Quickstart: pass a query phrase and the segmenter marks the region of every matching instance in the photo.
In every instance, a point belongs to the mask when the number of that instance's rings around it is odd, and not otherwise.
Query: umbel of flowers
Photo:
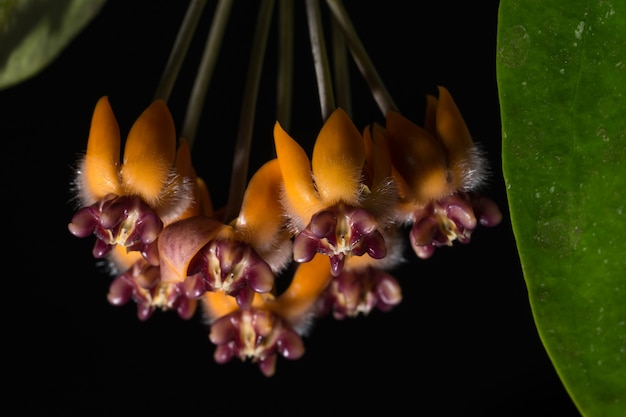
[[[447,88],[439,87],[437,96],[428,96],[424,126],[419,126],[395,111],[388,110],[384,126],[376,123],[358,129],[344,110],[337,106],[322,125],[310,156],[277,121],[273,131],[276,158],[266,162],[249,180],[238,215],[233,220],[225,219],[223,210],[215,210],[205,183],[191,164],[190,147],[185,138],[177,138],[173,120],[165,101],[157,99],[139,116],[127,134],[123,151],[120,130],[107,97],[102,97],[95,106],[86,151],[79,163],[75,183],[77,210],[69,224],[69,231],[78,238],[95,237],[93,257],[106,260],[113,278],[107,298],[113,306],[136,302],[139,320],[147,320],[155,310],[174,310],[185,320],[201,313],[210,327],[210,339],[216,346],[214,357],[221,364],[236,358],[256,362],[264,375],[273,376],[278,356],[295,360],[304,354],[303,340],[315,319],[329,314],[340,320],[377,310],[388,311],[402,301],[401,285],[391,274],[402,258],[407,241],[418,258],[430,258],[437,247],[468,242],[477,226],[496,226],[502,218],[496,203],[478,191],[486,176],[486,164]]]

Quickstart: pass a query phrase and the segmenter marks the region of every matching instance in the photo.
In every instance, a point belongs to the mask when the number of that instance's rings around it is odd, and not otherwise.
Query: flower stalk
[[[229,15],[232,8],[233,0],[220,0],[217,5],[195,81],[190,95],[181,131],[181,137],[186,138],[191,149],[194,142],[202,111],[207,92],[217,60],[217,57],[220,50]]]
[[[332,45],[333,57],[333,71],[335,82],[335,88],[337,100],[337,106],[342,108],[350,115],[352,115],[352,106],[350,82],[350,75],[348,57],[348,51],[343,33],[334,16],[331,20]]]
[[[270,26],[275,0],[262,0],[257,20],[245,86],[237,138],[235,144],[235,151],[230,181],[230,187],[225,219],[228,222],[236,218],[240,208],[248,177],[249,156],[252,138],[259,85]]]
[[[361,73],[369,86],[371,92],[383,115],[386,115],[389,110],[393,110],[398,111],[397,107],[374,66],[364,46],[361,42],[353,25],[343,5],[341,0],[325,0],[333,14],[334,19],[342,29],[351,53]]]
[[[314,65],[316,75],[322,120],[325,121],[335,108],[335,101],[328,60],[326,47],[320,13],[319,0],[306,0],[307,21],[308,26]]]
[[[277,115],[276,120],[280,122],[286,129],[290,130],[291,120],[291,113],[293,86],[293,34],[294,30],[293,25],[293,0],[279,0],[279,41],[277,83],[277,98],[276,111]]]
[[[192,0],[189,5],[167,62],[165,69],[157,87],[153,100],[161,99],[167,102],[177,78],[181,67],[200,19],[203,10],[206,4],[206,0]]]

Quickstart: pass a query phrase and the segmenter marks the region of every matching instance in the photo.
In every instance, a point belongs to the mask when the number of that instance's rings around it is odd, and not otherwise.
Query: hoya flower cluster
[[[319,131],[311,156],[277,122],[273,131],[277,158],[268,161],[253,175],[247,186],[239,215],[228,223],[213,206],[204,180],[196,175],[186,140],[177,140],[173,119],[165,103],[158,99],[142,113],[129,131],[120,160],[121,134],[107,97],[102,97],[95,107],[86,152],[77,174],[76,185],[81,207],[70,221],[69,231],[77,237],[96,236],[93,257],[107,259],[114,277],[107,297],[112,305],[136,302],[140,320],[147,320],[156,309],[175,310],[184,319],[191,318],[199,307],[210,326],[210,340],[216,345],[215,360],[222,363],[234,358],[254,360],[266,376],[274,374],[277,354],[293,360],[304,354],[303,338],[312,321],[328,313],[339,319],[368,313],[374,308],[387,311],[402,301],[402,288],[391,272],[402,260],[402,250],[407,239],[418,258],[429,258],[437,246],[469,242],[473,230],[480,224],[494,227],[502,218],[494,201],[474,191],[484,178],[484,162],[448,90],[440,86],[438,97],[430,96],[423,128],[394,111],[388,112],[385,126],[374,123],[359,130],[341,107],[334,110]],[[277,280],[289,280],[284,292],[276,292]]]
[[[235,358],[256,363],[264,375],[273,376],[278,358],[299,359],[305,352],[304,339],[315,320],[328,314],[339,320],[369,314],[373,309],[388,311],[402,301],[402,289],[392,272],[404,259],[406,244],[421,259],[431,257],[437,247],[469,242],[478,225],[492,227],[502,220],[497,204],[479,192],[487,170],[484,156],[476,145],[448,89],[439,86],[437,95],[428,96],[423,126],[417,125],[389,105],[383,110],[384,122],[357,127],[344,107],[331,105],[310,153],[277,121],[272,132],[275,158],[265,162],[244,185],[241,203],[231,214],[232,208],[214,207],[206,183],[192,165],[190,138],[179,135],[166,101],[159,97],[138,117],[124,139],[107,96],[101,97],[95,105],[85,155],[80,159],[74,183],[77,209],[69,224],[69,232],[80,238],[95,237],[92,255],[107,262],[112,278],[107,298],[112,305],[136,304],[138,319],[147,321],[156,310],[175,311],[184,320],[200,314],[210,328],[209,338],[215,345],[214,359],[221,364]]]

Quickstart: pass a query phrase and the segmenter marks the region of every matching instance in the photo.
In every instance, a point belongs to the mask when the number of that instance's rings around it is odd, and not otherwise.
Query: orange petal
[[[86,153],[82,168],[83,172],[81,182],[84,204],[89,205],[111,193],[118,195],[122,195],[119,177],[120,155],[120,136],[119,127],[110,105],[108,97],[104,96],[100,98],[96,105],[92,118]]]
[[[201,300],[204,312],[208,318],[210,322],[235,311],[239,309],[239,307],[236,301],[235,297],[228,295],[222,291],[212,292],[214,291],[207,291]]]
[[[185,139],[181,139],[176,155],[175,164],[176,171],[179,175],[183,177],[188,178],[195,180],[196,174],[192,164],[191,152],[188,141]]]
[[[193,257],[226,226],[215,220],[207,217],[199,216],[181,220],[171,224],[163,229],[158,241],[158,247],[160,263],[161,279],[162,283],[172,283],[184,281],[187,276],[187,272],[189,264]]]
[[[391,176],[391,170],[392,164],[384,128],[376,123],[371,130],[367,132],[368,136],[371,134],[371,141],[373,141],[373,157],[372,162],[374,174],[373,178],[372,191],[373,191],[388,187],[386,186]]]
[[[214,212],[213,210],[212,201],[209,193],[208,188],[204,180],[200,177],[196,177],[197,191],[197,201],[199,202],[201,215],[208,216],[213,216]]]
[[[175,164],[168,181],[161,191],[156,209],[165,226],[176,221],[186,218],[196,216],[201,214],[201,210],[197,198],[197,191],[196,175],[191,163],[191,155],[189,146],[186,140],[182,139],[176,155]]]
[[[438,102],[437,98],[431,95],[426,95],[426,109],[424,121],[424,129],[434,137],[437,137],[436,130],[436,118]]]
[[[293,259],[292,250],[291,236],[286,227],[286,220],[281,202],[282,176],[278,159],[273,159],[262,166],[253,176],[248,185],[244,196],[240,213],[237,219],[235,228],[238,239],[248,243],[264,260],[276,272],[281,271]]]
[[[436,115],[436,128],[437,138],[443,143],[448,155],[450,165],[453,166],[460,159],[466,158],[468,150],[472,148],[473,144],[472,138],[465,122],[460,112],[448,90],[444,87],[439,86],[439,96]]]
[[[413,192],[410,186],[394,166],[392,166],[392,178],[393,178],[398,191],[398,194],[401,200],[408,200],[413,197]],[[413,205],[411,202],[411,208]]]
[[[213,215],[212,203],[207,185],[203,179],[197,176],[192,164],[191,151],[188,140],[183,137],[180,141],[175,163],[176,172],[183,177],[191,180],[192,184],[193,198],[194,203],[189,207],[188,211],[181,216],[181,218],[192,217],[196,215],[202,215],[210,217]]]
[[[304,324],[310,318],[309,314],[320,296],[332,279],[332,275],[328,266],[328,256],[321,254],[316,254],[311,261],[299,264],[298,265],[291,282],[288,288],[276,298],[274,302],[268,304],[271,310],[287,320],[295,327]]]
[[[116,245],[108,255],[106,260],[113,262],[117,270],[122,271],[126,271],[138,261],[144,259],[139,251],[128,251],[126,247],[121,245]]]
[[[236,221],[236,230],[244,237],[246,242],[250,244],[255,248],[260,248],[271,246],[281,231],[285,223],[282,206],[280,201],[282,178],[280,166],[276,158],[262,165],[252,177],[245,192],[240,213]]]
[[[363,166],[365,161],[365,146],[361,135],[347,114],[343,109],[338,108],[328,118],[318,135],[314,147],[312,157],[312,167],[315,181],[320,196],[329,206],[341,201],[356,206],[359,200]]]
[[[178,175],[178,182],[189,181],[189,185],[190,195],[185,197],[190,201],[184,213],[179,216],[179,219],[196,216],[202,214],[201,209],[201,205],[198,199],[198,186],[196,178],[196,174],[192,164],[191,152],[187,139],[181,139],[176,156],[175,165],[176,172]],[[175,187],[173,192],[175,200],[180,200],[180,194],[181,193],[174,191],[180,187]]]
[[[278,159],[284,182],[284,188],[286,200],[285,203],[287,213],[293,220],[297,220],[303,227],[308,224],[312,215],[320,209],[320,200],[313,184],[311,168],[310,162],[306,153],[298,143],[287,134],[277,121],[274,128],[274,136],[277,158]]]
[[[468,128],[463,119],[458,108],[447,89],[439,87],[440,91],[436,115],[436,125],[437,137],[444,145],[446,149],[451,180],[450,188],[452,191],[463,190],[467,191],[475,188],[483,182],[487,175],[487,169],[488,163],[480,149],[474,144]]]
[[[124,159],[122,169],[122,182],[127,193],[139,195],[154,209],[158,206],[162,191],[169,180],[176,153],[176,133],[174,123],[168,108],[163,100],[159,99],[151,104],[140,116],[132,126],[127,138],[124,153]]]
[[[420,203],[424,203],[432,199],[437,200],[448,193],[448,186],[447,163],[444,150],[439,142],[425,130],[415,124],[397,112],[390,111],[387,115],[387,136],[391,155],[394,166],[410,187],[415,201]]]
[[[367,126],[363,131],[363,135],[365,154],[365,163],[362,172],[363,177],[363,181],[368,187],[372,188],[374,173],[374,146],[371,131],[374,128],[371,126]]]

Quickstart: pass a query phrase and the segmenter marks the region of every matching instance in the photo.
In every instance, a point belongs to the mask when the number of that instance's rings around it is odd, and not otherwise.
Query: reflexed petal
[[[457,191],[461,190],[468,191],[474,189],[482,183],[486,177],[488,164],[483,154],[475,145],[459,110],[447,89],[439,86],[439,96],[436,114],[436,137],[442,143],[446,150],[448,161],[448,167],[451,173],[451,191]]]
[[[164,101],[159,99],[153,102],[140,116],[132,126],[127,138],[124,153],[124,159],[122,169],[122,180],[126,193],[139,195],[152,207],[157,207],[163,188],[168,182],[176,154],[176,132],[172,117]]]
[[[402,178],[410,187],[415,201],[419,203],[424,203],[432,199],[438,199],[449,193],[448,186],[446,155],[441,145],[432,135],[397,112],[390,111],[387,115],[386,124],[388,143],[394,166]]]
[[[228,295],[223,292],[216,292],[206,291],[201,300],[203,309],[210,322],[219,318],[227,315],[239,309],[239,307],[234,297]],[[214,343],[221,343],[218,341],[214,341]],[[228,336],[232,338],[232,335]]]
[[[159,213],[166,225],[174,221],[203,214],[201,205],[198,200],[199,194],[198,185],[196,179],[196,174],[192,164],[191,152],[187,140],[182,139],[178,148],[175,161],[175,170],[176,176],[169,185],[162,190],[162,197],[160,201],[162,205],[159,209]]]
[[[405,213],[408,211],[412,211],[414,205],[411,200],[413,193],[411,187],[394,166],[392,166],[392,177],[400,199],[397,205],[398,211]]]
[[[341,201],[354,205],[359,201],[362,171],[365,160],[365,146],[361,135],[347,114],[343,109],[338,108],[328,118],[318,135],[314,147],[312,157],[312,166],[315,182],[320,195],[327,205],[332,205]]]
[[[200,214],[209,217],[213,216],[214,212],[213,210],[212,201],[209,193],[208,188],[204,180],[200,177],[196,177],[196,181],[197,193],[196,202],[199,206]]]
[[[92,117],[86,153],[82,168],[83,172],[79,182],[81,186],[83,205],[90,205],[110,193],[120,195],[121,187],[119,178],[120,158],[120,134],[119,127],[110,105],[108,97],[104,96],[97,103]]]
[[[436,129],[437,137],[444,145],[448,154],[452,166],[458,158],[463,158],[466,153],[473,145],[473,141],[466,124],[457,106],[449,92],[445,87],[438,86],[439,96],[437,101],[436,122]]]
[[[374,146],[372,138],[373,133],[371,132],[374,130],[385,130],[380,125],[376,124],[372,126],[367,126],[363,131],[363,135],[365,154],[365,163],[362,170],[363,179],[363,183],[372,189],[373,180],[374,176]]]
[[[246,189],[240,213],[236,221],[236,231],[261,255],[273,247],[280,236],[285,222],[282,206],[280,202],[282,177],[279,163],[277,159],[273,159],[262,166],[252,177]]]
[[[121,271],[125,271],[126,270],[143,258],[139,251],[128,251],[127,248],[121,245],[116,245],[111,251],[108,255],[108,260],[113,262],[116,268]]]
[[[401,213],[400,206],[402,195],[406,197],[408,193],[408,188],[405,181],[396,173],[394,179],[393,166],[385,130],[381,125],[375,124],[370,128],[366,128],[363,133],[366,152],[366,162],[363,172],[372,179],[367,182],[370,192],[365,193],[361,205],[373,214],[383,230],[400,218],[404,219],[408,215]]]
[[[290,323],[298,333],[302,334],[306,331],[309,324],[309,320],[318,298],[332,279],[332,275],[328,266],[328,257],[321,254],[316,254],[312,260],[308,262],[299,264],[295,272],[289,287],[272,302],[268,304],[269,308]]]
[[[181,139],[176,153],[175,166],[176,170],[178,174],[184,177],[191,178],[195,178],[196,174],[192,164],[191,151],[189,146],[189,142],[185,139]]]
[[[437,113],[438,99],[431,95],[426,95],[426,109],[424,121],[424,129],[430,134],[434,137],[436,137],[436,123]]]
[[[371,189],[374,193],[386,187],[389,180],[392,175],[392,165],[391,156],[389,152],[389,147],[386,142],[385,131],[382,126],[376,124],[370,129],[365,129],[363,135],[365,143],[365,147],[368,152],[367,165],[371,167],[372,182]]]
[[[274,129],[274,137],[277,156],[284,181],[284,189],[287,200],[285,203],[287,213],[293,220],[305,225],[313,214],[320,209],[320,200],[313,184],[311,168],[310,162],[306,153],[299,144],[286,133],[277,122]]]

